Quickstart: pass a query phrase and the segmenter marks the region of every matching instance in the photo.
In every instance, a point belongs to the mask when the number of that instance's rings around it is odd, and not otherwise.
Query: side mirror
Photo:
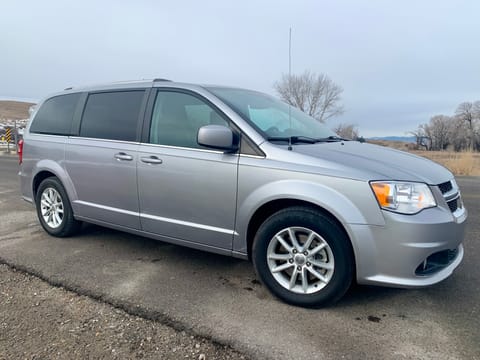
[[[238,140],[237,136],[233,133],[231,129],[225,126],[221,125],[207,125],[202,127],[198,130],[197,139],[198,144],[210,148],[224,150],[228,152],[233,152],[238,150]]]

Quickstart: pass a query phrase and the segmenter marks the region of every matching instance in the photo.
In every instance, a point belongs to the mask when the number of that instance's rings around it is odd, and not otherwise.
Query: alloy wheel
[[[41,196],[41,213],[44,221],[50,228],[55,229],[61,226],[64,216],[64,206],[63,201],[58,191],[51,187],[47,187],[43,192]]]
[[[330,281],[333,275],[335,266],[333,253],[329,245],[324,238],[314,231],[303,227],[288,227],[277,233],[270,241],[267,250],[267,261],[269,270],[276,281],[283,287],[295,293],[304,294],[310,294],[318,292],[326,286]]]

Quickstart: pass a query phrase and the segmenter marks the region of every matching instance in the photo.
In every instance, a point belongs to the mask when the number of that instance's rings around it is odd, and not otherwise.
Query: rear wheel
[[[70,236],[79,230],[81,223],[74,219],[73,212],[66,192],[60,181],[55,177],[49,177],[42,181],[39,186],[36,196],[36,204],[37,214],[41,224],[45,231],[51,235],[59,237],[65,237]]]
[[[272,293],[281,299],[289,303],[302,306],[317,307],[333,303],[342,297],[348,289],[353,279],[353,254],[349,240],[343,230],[331,218],[316,210],[304,207],[293,207],[279,211],[267,219],[260,227],[255,237],[252,252],[253,262],[258,275],[262,281]]]

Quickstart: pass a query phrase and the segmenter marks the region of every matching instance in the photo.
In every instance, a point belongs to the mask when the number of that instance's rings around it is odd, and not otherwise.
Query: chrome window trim
[[[267,157],[265,156],[256,155],[244,154],[240,154],[240,157],[255,158],[260,159],[264,159]]]
[[[139,145],[151,146],[163,148],[181,150],[185,150],[203,152],[210,153],[223,154],[227,154],[223,151],[217,150],[212,150],[196,148],[167,145],[160,144],[146,143],[143,142]],[[238,155],[238,153],[231,153],[231,155]],[[142,152],[141,148],[139,151]]]
[[[51,134],[48,134],[36,133],[28,132],[28,136],[29,138],[38,137],[53,137],[58,138],[56,137],[63,138],[68,138],[70,135]]]

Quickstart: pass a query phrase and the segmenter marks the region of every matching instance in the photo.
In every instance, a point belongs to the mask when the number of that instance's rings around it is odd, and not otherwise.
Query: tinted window
[[[63,95],[47,99],[38,111],[31,125],[30,131],[34,133],[54,134],[61,135],[70,135],[72,120],[77,103],[80,97],[80,93],[73,94]]]
[[[161,91],[157,93],[152,118],[150,133],[150,142],[156,144],[169,145],[174,146],[200,148],[197,142],[197,134],[200,127],[211,124],[223,125],[228,126],[228,124],[218,112],[209,105],[196,97],[185,93]]]
[[[90,94],[87,100],[82,119],[80,131],[80,136],[85,137],[130,141],[135,141],[140,109],[144,94],[144,90],[140,91],[128,91]]]

